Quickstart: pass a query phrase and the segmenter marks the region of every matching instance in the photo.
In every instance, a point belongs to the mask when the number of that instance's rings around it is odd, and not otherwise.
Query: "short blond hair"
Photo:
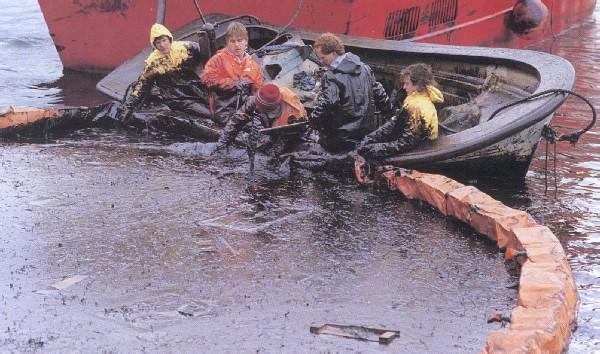
[[[324,33],[319,36],[315,41],[314,46],[315,49],[319,48],[321,52],[326,55],[334,52],[339,55],[344,55],[345,51],[343,43],[337,36],[332,33]]]
[[[240,38],[248,40],[248,32],[246,28],[242,23],[238,22],[231,22],[228,26],[226,30],[225,35],[226,40],[228,40],[233,37],[236,38]]]

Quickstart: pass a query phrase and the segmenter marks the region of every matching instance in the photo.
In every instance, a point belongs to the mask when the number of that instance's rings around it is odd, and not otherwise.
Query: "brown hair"
[[[345,51],[343,43],[337,36],[332,33],[324,33],[319,36],[315,41],[314,46],[315,49],[319,48],[322,53],[326,55],[334,52],[339,55],[344,55]]]
[[[155,38],[154,37],[152,44],[155,49],[156,47],[156,42],[162,38],[166,38],[169,39],[169,42],[172,43],[172,38],[167,35],[161,35]]]
[[[236,38],[240,38],[248,40],[248,33],[246,28],[242,23],[238,22],[233,22],[229,24],[225,33],[226,40],[230,40],[228,39],[234,37]]]
[[[408,66],[401,71],[400,75],[402,79],[407,78],[411,81],[418,91],[425,92],[428,85],[437,85],[433,77],[432,70],[430,66],[426,64],[422,63],[416,63]]]

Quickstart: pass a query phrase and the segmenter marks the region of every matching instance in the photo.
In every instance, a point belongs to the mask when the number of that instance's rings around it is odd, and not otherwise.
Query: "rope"
[[[554,188],[555,199],[556,198],[558,189],[557,166],[557,144],[556,144],[558,136],[557,132],[550,126],[544,126],[542,133],[542,137],[546,140],[545,153],[544,173],[545,185],[545,196],[548,192],[548,166],[549,144],[553,144],[553,166]]]
[[[303,3],[303,0],[298,0],[296,9],[294,14],[290,20],[288,22],[279,32],[274,38],[256,50],[249,53],[249,54],[253,54],[253,53],[261,50],[265,47],[269,45],[274,42],[285,33],[289,27],[295,20],[299,14]]]
[[[488,121],[492,119],[500,112],[508,108],[537,99],[543,97],[547,96],[551,94],[567,94],[572,95],[584,101],[590,108],[592,112],[592,120],[587,126],[580,130],[569,134],[558,136],[558,141],[567,141],[574,145],[584,133],[588,131],[595,125],[597,116],[596,110],[592,104],[588,99],[581,95],[569,90],[559,89],[551,89],[527,97],[523,99],[516,101],[501,107],[494,111],[488,120]]]
[[[545,191],[545,195],[547,195],[548,189],[548,151],[549,141],[550,140],[546,139],[545,150],[545,156],[544,171]]]
[[[560,135],[550,126],[544,126],[544,130],[542,132],[542,136],[546,141],[544,170],[545,188],[545,193],[547,196],[548,188],[548,164],[549,144],[553,144],[553,168],[554,186],[555,198],[558,190],[557,167],[557,152],[556,141],[567,141],[573,145],[575,145],[583,134],[591,129],[596,124],[597,114],[595,108],[588,99],[581,95],[569,90],[559,89],[551,89],[530,96],[503,106],[494,111],[488,120],[488,121],[492,119],[500,112],[508,108],[553,94],[565,94],[572,95],[584,101],[590,108],[592,112],[592,120],[587,126],[582,129],[569,134]]]

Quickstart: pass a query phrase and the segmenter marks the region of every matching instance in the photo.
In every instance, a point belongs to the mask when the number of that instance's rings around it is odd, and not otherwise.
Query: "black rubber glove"
[[[237,82],[236,86],[236,90],[241,93],[245,95],[249,95],[251,93],[252,87],[252,82],[247,78],[243,77]]]
[[[123,124],[128,124],[129,121],[131,116],[131,112],[128,108],[123,105],[117,109],[117,114],[116,118]]]

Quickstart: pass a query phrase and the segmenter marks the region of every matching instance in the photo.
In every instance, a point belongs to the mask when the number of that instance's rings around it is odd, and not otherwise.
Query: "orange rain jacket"
[[[201,75],[202,82],[211,89],[211,95],[213,119],[218,123],[225,124],[227,121],[243,103],[240,101],[236,87],[239,80],[244,79],[248,80],[251,85],[252,93],[256,92],[263,82],[260,66],[248,54],[240,61],[225,48],[220,50],[211,58],[207,62]]]
[[[201,79],[209,88],[213,88],[217,87],[223,90],[228,91],[232,90],[240,79],[245,78],[252,82],[253,88],[253,92],[261,86],[263,81],[259,65],[248,54],[240,61],[225,48],[220,50],[207,62],[201,75]]]

